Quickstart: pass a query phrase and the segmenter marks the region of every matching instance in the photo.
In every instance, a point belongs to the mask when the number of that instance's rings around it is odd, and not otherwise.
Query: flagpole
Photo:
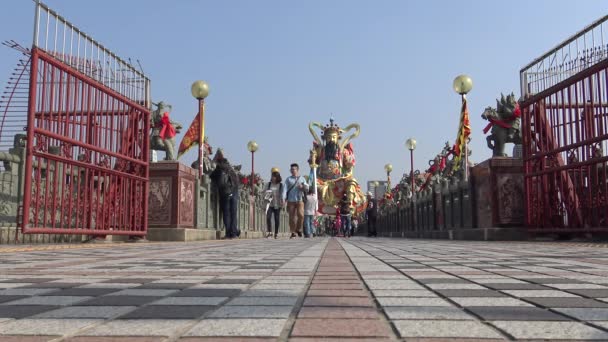
[[[464,143],[464,158],[465,162],[464,169],[464,181],[468,181],[468,171],[469,173],[468,166],[468,137],[465,136]],[[467,125],[464,121],[464,116],[467,110],[467,105],[466,94],[462,94],[462,103],[463,121],[463,125]]]
[[[199,125],[200,129],[199,142],[199,177],[202,177],[203,173],[203,167],[204,145],[204,98],[200,98],[199,101]]]

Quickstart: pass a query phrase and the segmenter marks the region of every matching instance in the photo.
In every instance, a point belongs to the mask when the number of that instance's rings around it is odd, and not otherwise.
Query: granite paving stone
[[[420,319],[443,320],[471,320],[476,318],[468,314],[461,309],[456,307],[440,306],[428,306],[430,307],[420,306],[403,307],[397,306],[384,307],[384,309],[387,315],[391,320],[403,320]]]
[[[233,297],[239,295],[242,291],[238,289],[186,289],[181,291],[177,292],[171,294],[172,297]]]
[[[5,305],[15,306],[38,305],[54,305],[61,306],[70,305],[82,302],[90,299],[94,297],[82,296],[33,296],[13,301],[0,304],[0,306]]]
[[[257,337],[260,336],[276,337],[280,336],[282,330],[287,320],[285,319],[207,319],[197,324],[182,336],[253,336]]]
[[[293,306],[257,306],[249,305],[247,306],[224,306],[209,314],[208,317],[217,318],[288,318],[293,309]]]
[[[63,307],[59,309],[44,312],[31,317],[33,318],[100,318],[98,319],[115,317],[126,313],[135,309],[135,306],[72,306],[68,307]]]
[[[473,321],[430,320],[395,320],[393,323],[401,336],[409,340],[410,337],[451,338],[498,338],[502,337],[499,333],[487,326],[479,322]]]
[[[125,314],[120,317],[120,319],[195,319],[212,310],[217,308],[214,306],[188,305],[147,305]]]
[[[377,300],[381,306],[418,306],[422,307],[429,306],[451,306],[451,304],[443,299],[438,297],[432,298],[401,297],[378,297]]]
[[[219,305],[227,300],[230,297],[166,297],[150,303],[152,305],[201,305],[205,306],[212,305]]]
[[[15,318],[19,319],[35,315],[44,312],[49,311],[60,308],[60,306],[40,305],[14,306],[10,306],[0,306],[0,318]]]
[[[608,308],[608,303],[603,302],[591,299],[581,298],[561,298],[557,297],[543,298],[535,298],[524,298],[527,300],[536,304],[544,307],[559,308]]]
[[[555,310],[557,311],[584,321],[608,321],[608,308],[559,308]]]
[[[180,291],[179,290],[171,289],[141,289],[133,288],[131,289],[126,289],[108,294],[107,296],[157,296],[159,297],[173,295]]]
[[[562,298],[569,297],[576,297],[581,298],[579,296],[562,291],[556,290],[503,290],[503,292],[512,296],[519,297],[558,297]]]
[[[467,307],[467,309],[487,321],[493,320],[542,321],[564,321],[571,320],[564,316],[556,314],[546,309],[535,307],[506,306],[502,307],[498,306],[492,306],[476,307]]]
[[[491,324],[506,332],[514,337],[518,339],[524,339],[573,340],[608,340],[608,333],[578,322],[553,322],[539,321],[535,322],[515,321],[492,321]]]
[[[143,296],[101,296],[90,300],[78,303],[79,306],[137,306],[142,305],[156,301],[163,297]]]
[[[237,297],[228,302],[226,305],[238,305],[236,306],[251,305],[253,306],[258,305],[268,305],[273,306],[290,305],[294,305],[297,301],[298,297],[288,297]]]
[[[497,291],[489,290],[485,289],[485,290],[474,289],[470,290],[462,289],[448,289],[446,290],[437,290],[437,294],[438,293],[446,297],[505,297],[505,294],[501,293]]]
[[[452,297],[449,299],[453,301],[464,307],[473,306],[533,306],[533,305],[518,299],[506,297]]]
[[[11,321],[0,324],[0,335],[62,335],[74,333],[86,327],[91,326],[102,321],[103,320],[85,319],[47,319],[41,318],[39,319],[26,318],[22,319]]]
[[[83,331],[78,333],[77,336],[170,336],[192,324],[194,322],[189,320],[145,319],[140,319],[136,320],[114,320],[97,325],[89,330]]]

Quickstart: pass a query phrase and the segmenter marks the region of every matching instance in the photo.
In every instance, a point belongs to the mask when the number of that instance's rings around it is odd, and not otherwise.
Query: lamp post
[[[413,138],[408,138],[405,144],[406,148],[410,150],[411,173],[410,175],[411,179],[411,183],[412,199],[411,197],[413,211],[412,220],[412,224],[414,229],[416,229],[417,222],[416,217],[416,193],[414,175],[414,160],[413,153],[416,147],[417,141]]]
[[[392,172],[393,168],[392,164],[388,163],[384,166],[384,170],[386,171],[387,175],[387,192],[385,192],[385,195],[390,193],[391,186],[390,181],[390,173]]]
[[[467,110],[466,106],[467,106],[466,94],[471,91],[473,84],[472,79],[468,76],[463,74],[456,77],[453,82],[453,88],[455,92],[461,95],[462,102],[462,106],[461,115],[465,116],[464,115]],[[464,140],[464,158],[465,162],[464,171],[464,180],[468,182],[468,136]],[[462,125],[469,124],[464,122],[460,124]],[[464,117],[460,120],[465,121]],[[468,121],[468,116],[465,120]]]
[[[255,177],[254,168],[254,154],[258,149],[258,145],[253,139],[247,143],[247,148],[250,153],[251,151],[251,180],[250,185],[251,189],[250,194],[250,227],[255,231],[255,210],[254,205],[255,207],[254,194]]]
[[[251,196],[255,195],[254,194],[253,189],[255,179],[253,178],[255,177],[254,170],[254,155],[258,148],[258,144],[253,140],[252,140],[248,142],[247,147],[248,151],[251,152]]]
[[[209,92],[209,86],[205,81],[199,80],[193,83],[191,87],[191,92],[193,97],[197,99],[199,103],[199,125],[200,129],[199,140],[199,177],[202,177],[203,173],[204,139],[204,99],[208,96]]]

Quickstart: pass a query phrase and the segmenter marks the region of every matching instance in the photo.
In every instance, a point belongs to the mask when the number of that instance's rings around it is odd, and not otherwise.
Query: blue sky
[[[152,83],[153,102],[162,100],[173,105],[172,118],[187,127],[198,107],[190,93],[190,84],[201,78],[209,83],[211,90],[206,102],[206,132],[214,149],[221,146],[231,160],[250,173],[251,159],[245,144],[254,138],[261,147],[256,154],[256,169],[267,180],[272,166],[278,166],[286,176],[290,162],[298,162],[307,175],[306,161],[312,140],[307,128],[309,121],[327,122],[331,114],[342,127],[355,121],[362,126],[361,136],[353,141],[357,158],[355,175],[362,184],[371,179],[384,179],[383,165],[392,162],[394,181],[410,170],[409,153],[403,145],[408,137],[416,137],[415,168],[425,169],[446,141],[454,142],[458,125],[460,100],[451,87],[454,77],[462,73],[470,74],[475,86],[468,96],[472,130],[472,161],[479,162],[491,156],[482,131],[487,123],[479,117],[484,107],[494,105],[501,92],[519,94],[519,70],[523,66],[606,13],[608,4],[605,0],[555,1],[372,1],[321,0],[303,1],[178,1],[138,0],[118,1],[46,0],[47,4],[81,29],[121,56],[140,60]],[[0,40],[14,39],[26,46],[31,45],[34,3],[29,0],[4,0],[0,14]],[[0,46],[0,84],[4,87],[19,53]],[[182,159],[188,166],[196,156],[193,152]]]

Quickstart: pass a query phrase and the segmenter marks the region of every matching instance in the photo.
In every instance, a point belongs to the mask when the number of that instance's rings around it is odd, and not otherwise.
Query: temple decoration
[[[365,210],[366,198],[353,174],[355,163],[355,158],[353,146],[351,140],[357,137],[360,133],[360,126],[355,123],[349,125],[342,129],[330,118],[330,123],[324,126],[316,122],[309,123],[309,129],[314,139],[310,155],[309,163],[313,171],[314,180],[312,182],[316,187],[319,205],[318,211],[324,214],[334,215],[342,197],[346,194],[348,200],[351,205],[351,211],[355,214]],[[343,139],[342,134],[352,131],[350,135]],[[321,137],[316,133],[315,128],[321,129]]]

